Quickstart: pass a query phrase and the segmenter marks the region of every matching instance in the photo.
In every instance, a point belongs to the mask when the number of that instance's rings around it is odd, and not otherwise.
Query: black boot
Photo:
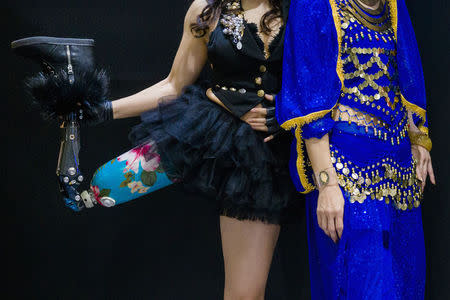
[[[43,71],[26,79],[26,89],[33,102],[38,105],[45,120],[57,120],[61,129],[61,143],[56,174],[58,178],[60,192],[66,205],[76,212],[85,207],[93,207],[94,203],[87,192],[80,194],[79,189],[84,179],[79,167],[80,131],[80,124],[94,124],[112,119],[112,113],[111,102],[107,100],[108,86],[109,81],[105,71],[99,71],[95,69],[94,56],[94,39],[81,39],[46,37],[39,36],[17,40],[11,43],[13,52],[23,57],[29,58],[43,66]]]
[[[75,79],[74,72],[82,72],[91,71],[95,69],[94,54],[94,39],[61,38],[55,37],[35,36],[13,41],[11,47],[14,53],[23,57],[30,58],[41,65],[45,73],[55,75],[61,70],[66,70],[71,84]]]
[[[106,99],[109,87],[109,81],[106,71],[95,69],[94,52],[94,39],[63,38],[55,37],[35,36],[13,41],[10,46],[15,54],[31,59],[42,66],[43,71],[26,79],[26,90],[31,97],[34,103],[38,105],[44,119],[54,120],[62,116],[67,116],[71,113],[75,113],[80,125],[94,125],[112,119],[111,103]],[[84,113],[80,115],[80,109]]]

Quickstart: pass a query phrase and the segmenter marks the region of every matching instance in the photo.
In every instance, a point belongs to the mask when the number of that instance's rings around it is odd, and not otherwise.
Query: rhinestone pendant
[[[242,49],[242,44],[240,40],[236,45],[237,49],[240,50]]]

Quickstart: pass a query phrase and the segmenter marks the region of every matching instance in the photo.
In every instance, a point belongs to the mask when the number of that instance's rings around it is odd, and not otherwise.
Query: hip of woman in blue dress
[[[398,120],[404,126],[395,132],[391,143],[389,139],[383,138],[382,133],[387,126],[382,119],[367,113],[339,103],[332,111],[332,117],[338,127],[344,128],[343,131],[350,131],[350,124],[359,127],[360,136],[365,136],[359,141],[368,141],[365,145],[353,145],[355,153],[374,152],[383,153],[383,144],[390,148],[384,149],[385,153],[400,151],[403,158],[407,160],[412,153],[413,161],[412,166],[413,170],[409,170],[411,179],[409,185],[423,192],[428,177],[434,185],[435,180],[430,153],[431,141],[414,123],[411,111],[407,110],[405,106],[400,106],[400,111],[403,111],[404,117]],[[313,171],[313,176],[318,187],[317,220],[319,226],[336,244],[341,237],[344,229],[344,206],[345,202],[343,193],[340,187],[345,186],[342,182],[342,170],[349,176],[354,176],[354,180],[360,180],[364,183],[365,178],[359,178],[359,174],[351,174],[351,170],[347,168],[342,164],[336,161],[336,153],[330,145],[330,140],[332,133],[328,133],[319,138],[304,139],[308,155]],[[384,0],[355,0],[360,6],[369,11],[377,12],[384,5]],[[409,204],[403,203],[398,203],[397,208],[405,210]],[[400,141],[409,136],[412,143]],[[390,166],[386,170],[386,174],[394,172]],[[371,136],[381,137],[378,141],[370,139]],[[410,151],[405,150],[405,145],[410,146]],[[378,150],[369,149],[375,145]],[[419,184],[413,182],[415,178]],[[372,184],[374,179],[369,178]],[[364,150],[364,146],[370,147]],[[361,146],[360,150],[355,148]],[[352,132],[355,136],[357,133]]]

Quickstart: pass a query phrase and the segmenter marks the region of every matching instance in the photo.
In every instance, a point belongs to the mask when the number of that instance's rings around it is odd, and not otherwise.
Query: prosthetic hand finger
[[[95,200],[101,205],[106,207],[110,207],[128,202],[170,185],[175,182],[168,177],[160,164],[161,159],[154,144],[152,142],[136,147],[101,166],[95,173],[91,181],[90,192]]]

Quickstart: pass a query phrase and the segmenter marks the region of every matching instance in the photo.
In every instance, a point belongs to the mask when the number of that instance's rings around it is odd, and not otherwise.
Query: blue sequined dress
[[[415,175],[415,165],[407,132],[408,110],[414,113],[414,120],[422,131],[426,131],[425,102],[423,78],[414,37],[411,26],[404,1],[387,1],[382,11],[376,15],[368,14],[352,0],[310,1],[299,0],[292,4],[285,43],[285,55],[282,93],[277,98],[277,118],[284,128],[292,130],[298,140],[292,145],[291,173],[298,190],[307,194],[308,236],[312,299],[424,299],[425,257],[420,205],[422,196]],[[313,183],[310,163],[307,158],[302,139],[319,138],[329,132],[332,161],[338,175],[338,181],[345,199],[343,236],[336,245],[318,226],[316,214],[318,193]]]

